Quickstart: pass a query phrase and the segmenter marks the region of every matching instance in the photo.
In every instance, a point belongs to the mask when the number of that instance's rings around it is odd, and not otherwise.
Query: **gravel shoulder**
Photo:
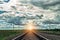
[[[46,33],[40,32],[36,32],[40,35],[43,36],[48,39],[51,40],[60,40],[60,35],[55,35]]]

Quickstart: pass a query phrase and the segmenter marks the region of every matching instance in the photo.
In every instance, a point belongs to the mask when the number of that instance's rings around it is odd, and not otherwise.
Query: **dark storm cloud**
[[[4,0],[4,2],[8,3],[10,0]]]
[[[55,0],[50,0],[53,2],[49,2],[39,1],[33,2],[35,1],[31,1],[32,4],[38,7],[42,7],[44,9],[49,9],[49,7],[53,6],[60,5],[60,0],[57,0],[53,1]]]
[[[41,18],[45,15],[36,15],[35,19],[37,16],[39,19],[43,19]]]
[[[43,4],[43,6],[54,6],[58,4],[60,4],[60,1],[56,1],[58,2],[53,2],[49,4]]]
[[[52,21],[46,20],[48,21],[45,21],[42,23],[47,24],[60,24],[60,21]]]
[[[7,12],[8,11],[4,11],[0,10],[0,14]]]
[[[23,17],[22,17],[16,16],[18,17],[13,17],[8,20],[7,22],[10,23],[17,25],[21,25],[22,23]]]
[[[10,0],[0,0],[0,4],[8,3]]]

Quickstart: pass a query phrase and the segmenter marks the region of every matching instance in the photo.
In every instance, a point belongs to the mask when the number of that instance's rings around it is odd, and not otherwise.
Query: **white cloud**
[[[17,0],[11,0],[9,3],[1,4],[0,7],[3,7],[3,9],[0,8],[0,10],[5,10],[5,11],[8,11],[6,13],[0,14],[0,17],[2,17],[2,19],[0,18],[2,20],[4,19],[6,23],[7,22],[8,23],[10,20],[13,21],[13,25],[16,22],[18,23],[17,21],[20,21],[20,17],[23,17],[23,16],[26,17],[26,18],[24,19],[24,21],[21,21],[24,22],[25,21],[25,23],[27,23],[27,18],[33,18],[33,17],[36,18],[33,20],[40,23],[37,24],[44,25],[44,24],[41,24],[43,21],[45,21],[45,20],[54,20],[56,16],[56,13],[49,9],[48,10],[43,9],[41,7],[40,8],[29,3],[29,4],[23,4],[23,3],[20,3]],[[40,0],[40,1],[44,1],[45,4],[47,4],[47,3],[51,3],[52,1],[51,1],[50,0],[48,1],[48,0]],[[42,15],[44,16],[41,19],[39,18]],[[15,27],[18,27],[19,25],[14,25]],[[14,6],[16,9],[14,9],[13,7],[10,6]],[[39,15],[39,17],[36,16],[36,15]],[[26,1],[30,1],[30,0],[26,0]],[[18,16],[19,18],[17,19]],[[30,19],[28,19],[29,21]],[[54,8],[57,9],[57,8]],[[46,27],[47,27],[47,24]],[[25,1],[23,0],[23,1]],[[7,22],[7,21],[9,21]],[[14,20],[14,21],[13,20]],[[26,20],[26,21],[25,20]],[[37,20],[37,21],[36,20]]]
[[[4,9],[0,9],[0,10],[4,10],[8,11],[9,10],[10,12],[11,8],[10,7],[17,4],[19,2],[16,0],[10,0],[10,2],[6,3],[0,4],[0,8],[1,7]]]

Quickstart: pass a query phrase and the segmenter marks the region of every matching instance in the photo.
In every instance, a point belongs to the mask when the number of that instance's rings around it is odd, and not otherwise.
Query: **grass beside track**
[[[23,30],[0,30],[0,40],[6,40],[9,36],[9,38],[14,36],[18,34],[21,34],[25,31]],[[36,30],[39,32],[48,33],[49,34],[60,35],[60,30],[59,30],[53,29],[55,30]]]
[[[37,30],[40,32],[51,34],[56,35],[60,35],[60,29],[51,29],[49,30]]]
[[[0,40],[4,40],[10,36],[10,37],[14,36],[18,34],[22,34],[23,32],[23,30],[0,30]]]

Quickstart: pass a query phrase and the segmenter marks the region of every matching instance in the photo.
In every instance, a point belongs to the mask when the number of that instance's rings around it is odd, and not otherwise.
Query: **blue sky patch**
[[[4,2],[8,3],[10,0],[4,0]]]
[[[0,11],[0,15],[1,14],[5,12],[7,11]]]

